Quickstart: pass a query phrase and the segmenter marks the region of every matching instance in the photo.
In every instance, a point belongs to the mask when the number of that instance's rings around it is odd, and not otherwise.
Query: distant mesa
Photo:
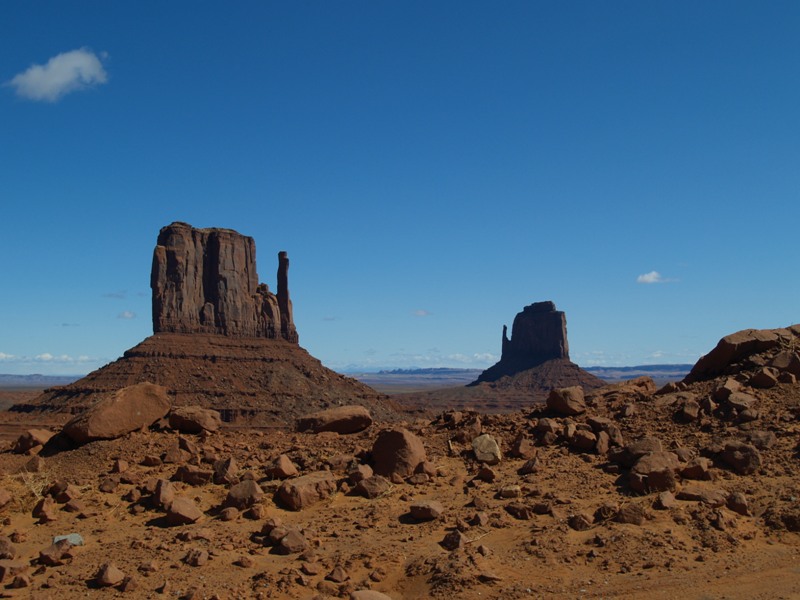
[[[300,416],[340,405],[364,405],[376,419],[390,420],[394,413],[392,402],[368,386],[326,368],[299,345],[288,287],[288,253],[278,253],[277,291],[274,295],[266,284],[258,282],[254,239],[225,228],[198,229],[180,221],[161,228],[153,255],[151,279],[154,334],[123,354],[121,358],[66,386],[49,389],[31,403],[14,405],[11,410],[22,412],[43,411],[79,414],[103,395],[145,381],[165,387],[175,406],[197,405],[218,410],[225,421],[258,425],[291,425]]]
[[[507,334],[507,327],[503,325],[501,360],[483,372],[471,386],[483,383],[489,383],[496,387],[528,388],[534,392],[545,393],[553,388],[579,385],[587,389],[594,389],[606,385],[604,381],[572,363],[569,358],[565,312],[557,311],[553,301],[542,301],[526,306],[513,320],[511,339]]]

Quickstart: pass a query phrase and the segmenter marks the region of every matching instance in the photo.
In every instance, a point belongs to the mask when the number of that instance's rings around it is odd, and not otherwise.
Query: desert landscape
[[[341,598],[366,599],[467,598],[800,598],[800,481],[797,470],[800,411],[800,325],[729,332],[682,377],[664,384],[646,375],[608,383],[570,361],[565,314],[551,301],[537,300],[516,314],[510,337],[503,328],[501,360],[469,382],[438,389],[413,388],[389,395],[326,368],[300,346],[289,295],[287,254],[279,253],[276,294],[257,279],[254,240],[229,229],[197,229],[179,221],[161,229],[152,258],[153,335],[104,367],[74,382],[41,389],[17,381],[2,395],[0,473],[0,596],[43,598]]]

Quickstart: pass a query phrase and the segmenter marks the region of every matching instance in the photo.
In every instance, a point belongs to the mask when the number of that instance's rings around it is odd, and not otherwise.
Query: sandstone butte
[[[578,385],[588,390],[601,387],[605,384],[602,380],[582,369],[570,360],[565,313],[557,310],[553,301],[542,301],[527,306],[514,318],[511,339],[507,334],[507,326],[503,325],[501,358],[499,362],[484,371],[471,386],[487,383],[500,388],[526,388],[539,397],[553,389]]]
[[[257,278],[255,240],[230,229],[215,228],[199,229],[177,221],[161,229],[153,254],[151,276],[153,335],[125,352],[122,357],[69,385],[49,389],[33,401],[13,406],[13,411],[79,413],[96,402],[101,396],[144,381],[165,387],[175,406],[196,405],[220,411],[223,421],[263,425],[291,425],[302,415],[344,405],[362,405],[375,417],[386,420],[395,414],[388,398],[364,384],[326,368],[299,345],[299,338],[293,317],[288,278],[289,260],[287,252],[279,252],[276,294]]]

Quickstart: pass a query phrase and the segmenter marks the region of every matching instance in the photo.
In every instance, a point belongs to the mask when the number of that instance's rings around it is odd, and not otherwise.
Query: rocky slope
[[[0,537],[0,582],[7,594],[65,598],[92,597],[271,598],[551,598],[797,597],[800,593],[796,564],[800,551],[800,478],[796,469],[800,414],[799,384],[800,327],[770,332],[741,332],[720,344],[737,352],[711,353],[697,364],[715,363],[718,373],[657,389],[647,377],[582,393],[578,387],[555,390],[546,402],[512,414],[489,415],[468,411],[446,411],[431,419],[408,421],[403,428],[379,422],[352,434],[230,429],[187,434],[171,418],[115,439],[65,447],[20,445],[1,454],[0,511],[7,539]],[[52,542],[60,534],[79,534],[83,545]],[[779,340],[767,348],[758,341],[765,335]]]

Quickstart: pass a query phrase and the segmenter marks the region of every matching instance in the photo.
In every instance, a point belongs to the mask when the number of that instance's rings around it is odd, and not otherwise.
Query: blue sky
[[[800,2],[476,2],[460,0],[435,2],[8,2],[0,4],[0,190],[4,255],[0,267],[0,373],[84,373],[114,359],[151,333],[149,271],[158,229],[173,221],[232,228],[256,239],[260,279],[274,288],[278,250],[290,252],[290,285],[301,344],[330,367],[489,366],[499,357],[502,326],[531,301],[553,300],[567,315],[571,357],[582,366],[693,362],[726,334],[746,327],[781,327],[799,321],[794,230],[800,212]]]

